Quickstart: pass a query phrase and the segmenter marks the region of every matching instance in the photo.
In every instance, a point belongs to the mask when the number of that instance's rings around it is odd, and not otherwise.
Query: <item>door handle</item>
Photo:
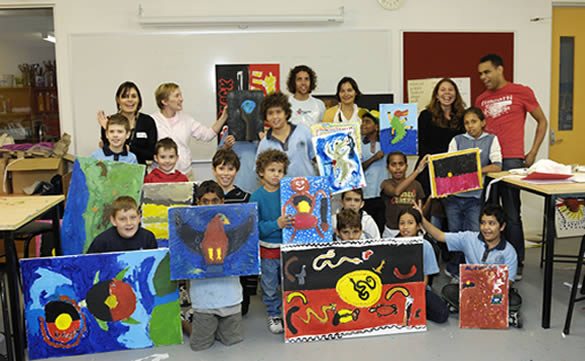
[[[561,138],[556,138],[555,136],[556,134],[554,129],[551,129],[550,140],[550,145],[554,145],[557,144],[562,143],[563,139]]]

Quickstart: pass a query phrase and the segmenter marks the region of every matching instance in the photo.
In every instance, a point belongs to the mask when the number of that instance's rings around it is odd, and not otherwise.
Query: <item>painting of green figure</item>
[[[104,161],[91,158],[78,157],[74,163],[61,232],[61,239],[63,254],[72,255],[85,253],[93,240],[96,236],[110,227],[111,202],[119,196],[129,196],[133,198],[139,203],[141,190],[145,172],[145,166],[112,161]]]

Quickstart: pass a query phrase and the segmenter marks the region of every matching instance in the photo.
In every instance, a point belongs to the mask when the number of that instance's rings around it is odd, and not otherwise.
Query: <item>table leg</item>
[[[545,254],[544,281],[543,292],[542,317],[542,328],[550,328],[551,308],[552,295],[553,275],[554,251],[555,236],[554,221],[555,214],[554,203],[555,202],[554,197],[550,196],[545,197],[545,204],[546,224],[545,233],[543,236],[546,244],[542,245],[546,247]]]
[[[18,278],[19,272],[19,268],[18,259],[14,242],[14,236],[13,232],[5,232],[4,237],[6,256],[6,261],[8,272],[7,276],[8,284],[8,296],[10,303],[10,310],[12,323],[15,360],[19,361],[24,360],[24,351],[25,345],[22,327],[22,314],[20,305],[19,282]],[[9,341],[6,347],[10,347]]]
[[[58,204],[53,207],[52,214],[53,237],[55,250],[55,255],[57,256],[61,256],[62,254],[61,246],[60,231],[60,211],[59,204]]]

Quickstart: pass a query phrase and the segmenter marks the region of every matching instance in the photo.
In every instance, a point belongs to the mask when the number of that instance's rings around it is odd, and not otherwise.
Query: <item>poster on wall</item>
[[[391,152],[398,151],[408,155],[413,155],[418,153],[418,133],[417,104],[381,104],[379,108],[380,124],[380,144],[383,152],[387,154]]]
[[[567,198],[556,198],[555,217],[556,236],[560,238],[565,237],[581,237],[585,232],[585,199]]]
[[[228,103],[228,93],[231,91],[246,90],[261,90],[265,96],[280,90],[280,64],[218,64],[215,66],[216,82],[216,104],[217,118],[219,118],[223,110]]]
[[[295,221],[292,228],[283,228],[282,233],[283,243],[305,243],[328,242],[332,241],[331,216],[331,203],[329,185],[326,178],[322,177],[296,177],[294,178],[283,178],[280,183],[281,205],[282,210],[281,214],[289,214],[294,216]]]
[[[176,283],[170,280],[169,255],[166,249],[113,253],[27,259],[21,260],[22,280],[29,358],[34,359],[133,349],[182,343],[183,337],[181,329],[179,296]]]
[[[509,283],[508,276],[508,265],[480,265],[462,264],[460,267],[460,307],[459,311],[460,317],[460,328],[473,328],[504,329],[508,328],[509,297],[508,288]]]
[[[478,147],[470,149],[448,153],[434,154],[429,157],[429,173],[432,197],[444,197],[453,194],[482,189],[482,177],[479,151]]]
[[[171,255],[171,278],[175,280],[260,274],[259,238],[257,220],[257,207],[254,202],[244,204],[185,207],[175,207],[169,209],[169,247]]]
[[[345,338],[422,331],[426,330],[425,291],[423,271],[423,239],[417,238],[366,240],[309,244],[283,244],[281,248],[283,303],[285,342],[290,343],[340,339]]]
[[[112,201],[120,196],[129,196],[135,199],[138,205],[140,200],[140,194],[143,183],[145,171],[145,166],[120,162],[81,157],[77,157],[74,163],[61,231],[62,252],[66,255],[73,255],[85,253],[96,236],[111,227],[110,218]]]
[[[159,247],[168,247],[168,241],[169,237],[168,228],[168,210],[170,207],[189,206],[193,205],[193,200],[196,188],[195,182],[177,182],[175,183],[148,183],[143,185],[143,189],[141,205],[142,213],[142,226],[154,234]]]

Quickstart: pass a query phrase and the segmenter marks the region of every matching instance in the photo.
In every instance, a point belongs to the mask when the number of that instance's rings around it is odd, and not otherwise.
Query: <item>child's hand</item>
[[[421,173],[427,165],[429,160],[429,154],[428,154],[423,157],[423,158],[416,169],[417,174],[418,173]]]
[[[229,135],[226,137],[225,144],[226,146],[231,148],[235,143],[235,137],[233,135]]]
[[[422,216],[423,216],[422,203],[422,201],[420,200],[415,200],[417,201],[413,201],[413,208],[418,211],[421,215]]]
[[[259,132],[258,134],[259,140],[261,140],[265,137],[266,133],[264,132]]]
[[[281,215],[277,220],[277,221],[279,228],[291,228],[294,224],[294,219],[293,215],[288,214],[286,215]]]
[[[384,153],[384,152],[380,150],[381,151],[376,152],[374,155],[375,159],[378,160],[383,159],[385,154]]]

